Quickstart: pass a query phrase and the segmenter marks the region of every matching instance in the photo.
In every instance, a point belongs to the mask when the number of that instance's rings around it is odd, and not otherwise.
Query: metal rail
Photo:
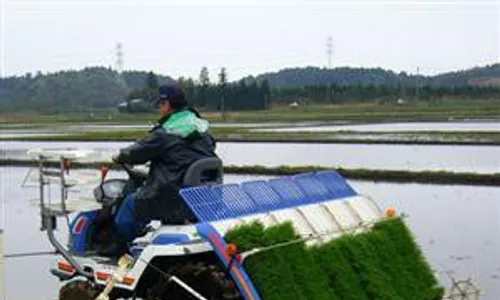
[[[44,162],[46,158],[42,155],[39,155],[39,174],[40,194],[41,220],[41,229],[42,231],[46,230],[49,241],[53,245],[56,250],[56,253],[61,254],[75,269],[77,273],[90,279],[93,279],[93,273],[86,271],[82,267],[65,247],[62,246],[56,238],[54,234],[55,217],[46,206],[45,199],[45,187],[46,183],[44,179]],[[61,191],[61,200],[64,214],[66,205],[65,201],[66,199],[66,190],[64,174],[64,165],[65,157],[61,156],[60,159],[60,169]]]

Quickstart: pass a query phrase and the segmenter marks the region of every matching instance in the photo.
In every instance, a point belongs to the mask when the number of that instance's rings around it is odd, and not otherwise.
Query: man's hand
[[[115,163],[119,163],[119,154],[113,154],[111,160]]]

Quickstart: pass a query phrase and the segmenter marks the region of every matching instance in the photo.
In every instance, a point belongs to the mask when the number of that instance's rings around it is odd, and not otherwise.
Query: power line
[[[326,50],[328,62],[327,67],[329,69],[331,69],[332,62],[333,46],[333,39],[330,35],[329,37],[328,35],[326,45]],[[328,102],[330,102],[332,97],[331,85],[330,80],[328,80],[327,85],[326,97]]]
[[[333,47],[333,40],[331,36],[328,36],[326,46],[327,57],[328,61],[328,62],[327,66],[330,70],[332,61]]]
[[[122,43],[118,42],[116,46],[116,64],[115,66],[118,73],[121,74],[122,70],[123,70],[124,58],[123,46]]]
[[[115,67],[117,74],[117,80],[119,84],[123,89],[125,92],[127,89],[127,85],[123,76],[124,55],[123,44],[119,41],[116,45],[116,54],[115,52],[116,58]],[[123,99],[119,99],[117,101],[119,102]]]

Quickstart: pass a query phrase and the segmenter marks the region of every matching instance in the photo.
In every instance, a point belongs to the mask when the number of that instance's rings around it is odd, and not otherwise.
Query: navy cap
[[[166,84],[159,87],[159,98],[158,102],[164,101],[168,101],[170,103],[171,107],[175,109],[182,108],[186,106],[187,106],[187,102],[185,98],[185,94],[181,88],[175,85],[171,84]]]

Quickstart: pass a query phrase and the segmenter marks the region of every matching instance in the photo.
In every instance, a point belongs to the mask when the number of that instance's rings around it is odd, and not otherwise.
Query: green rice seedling
[[[413,276],[413,279],[429,290],[430,289],[438,285],[437,279],[434,275],[431,268],[423,255],[418,245],[415,241],[411,233],[405,224],[401,219],[394,219],[383,222],[380,222],[374,226],[376,230],[381,230],[387,233],[390,238],[398,245],[398,250],[403,257],[403,261],[412,262],[408,264],[409,270]]]
[[[339,299],[346,300],[369,300],[361,285],[354,270],[347,259],[341,252],[340,247],[341,240],[333,241],[319,247],[315,247],[311,249],[317,262],[321,265],[326,275],[331,286],[338,296]]]
[[[289,263],[278,249],[273,250],[264,251],[254,255],[245,260],[244,266],[263,299],[284,299],[282,300],[295,299],[300,300],[307,299],[300,288],[296,283]],[[239,226],[233,230],[227,233],[225,238],[228,242],[235,243],[240,247],[241,251],[247,251],[252,249],[264,247],[295,239],[295,235],[293,231],[289,235],[277,226],[265,230],[261,223],[253,223],[249,225]],[[279,237],[275,235],[274,231],[282,231]]]
[[[424,299],[419,296],[425,288],[421,282],[415,281],[411,272],[411,265],[415,262],[406,260],[399,250],[399,243],[392,241],[388,234],[381,230],[374,229],[367,237],[371,245],[374,252],[377,256],[380,263],[381,269],[385,271],[391,278],[395,289],[404,299]]]
[[[265,241],[263,239],[264,230],[264,226],[256,221],[251,223],[247,224],[240,225],[226,233],[225,238],[226,241],[237,245],[240,252],[244,252],[256,248],[261,247],[265,245]]]
[[[300,242],[292,245],[288,245],[277,249],[284,258],[290,267],[294,278],[295,285],[306,295],[306,299],[317,300],[333,300],[338,299],[329,284],[328,279],[324,271],[314,258],[312,251],[306,250],[304,242]],[[285,223],[280,225],[271,227],[265,230],[265,234],[274,245],[278,244],[299,238],[296,234],[291,223]]]
[[[391,277],[381,268],[377,255],[373,253],[373,248],[371,247],[367,238],[369,234],[365,233],[344,239],[341,245],[342,251],[352,266],[357,275],[359,280],[369,299],[386,300],[404,300],[404,298],[400,297],[395,289],[392,285]]]
[[[244,261],[244,266],[263,299],[280,300],[341,300],[434,300],[441,299],[445,290],[440,287],[430,268],[407,227],[401,219],[395,218],[377,223],[371,230],[360,234],[344,236],[319,246],[307,247],[304,242],[300,242],[291,222],[265,228],[258,222],[239,226],[226,234],[226,241],[238,244],[242,251],[277,245],[296,240],[296,243],[280,246],[250,256]]]

